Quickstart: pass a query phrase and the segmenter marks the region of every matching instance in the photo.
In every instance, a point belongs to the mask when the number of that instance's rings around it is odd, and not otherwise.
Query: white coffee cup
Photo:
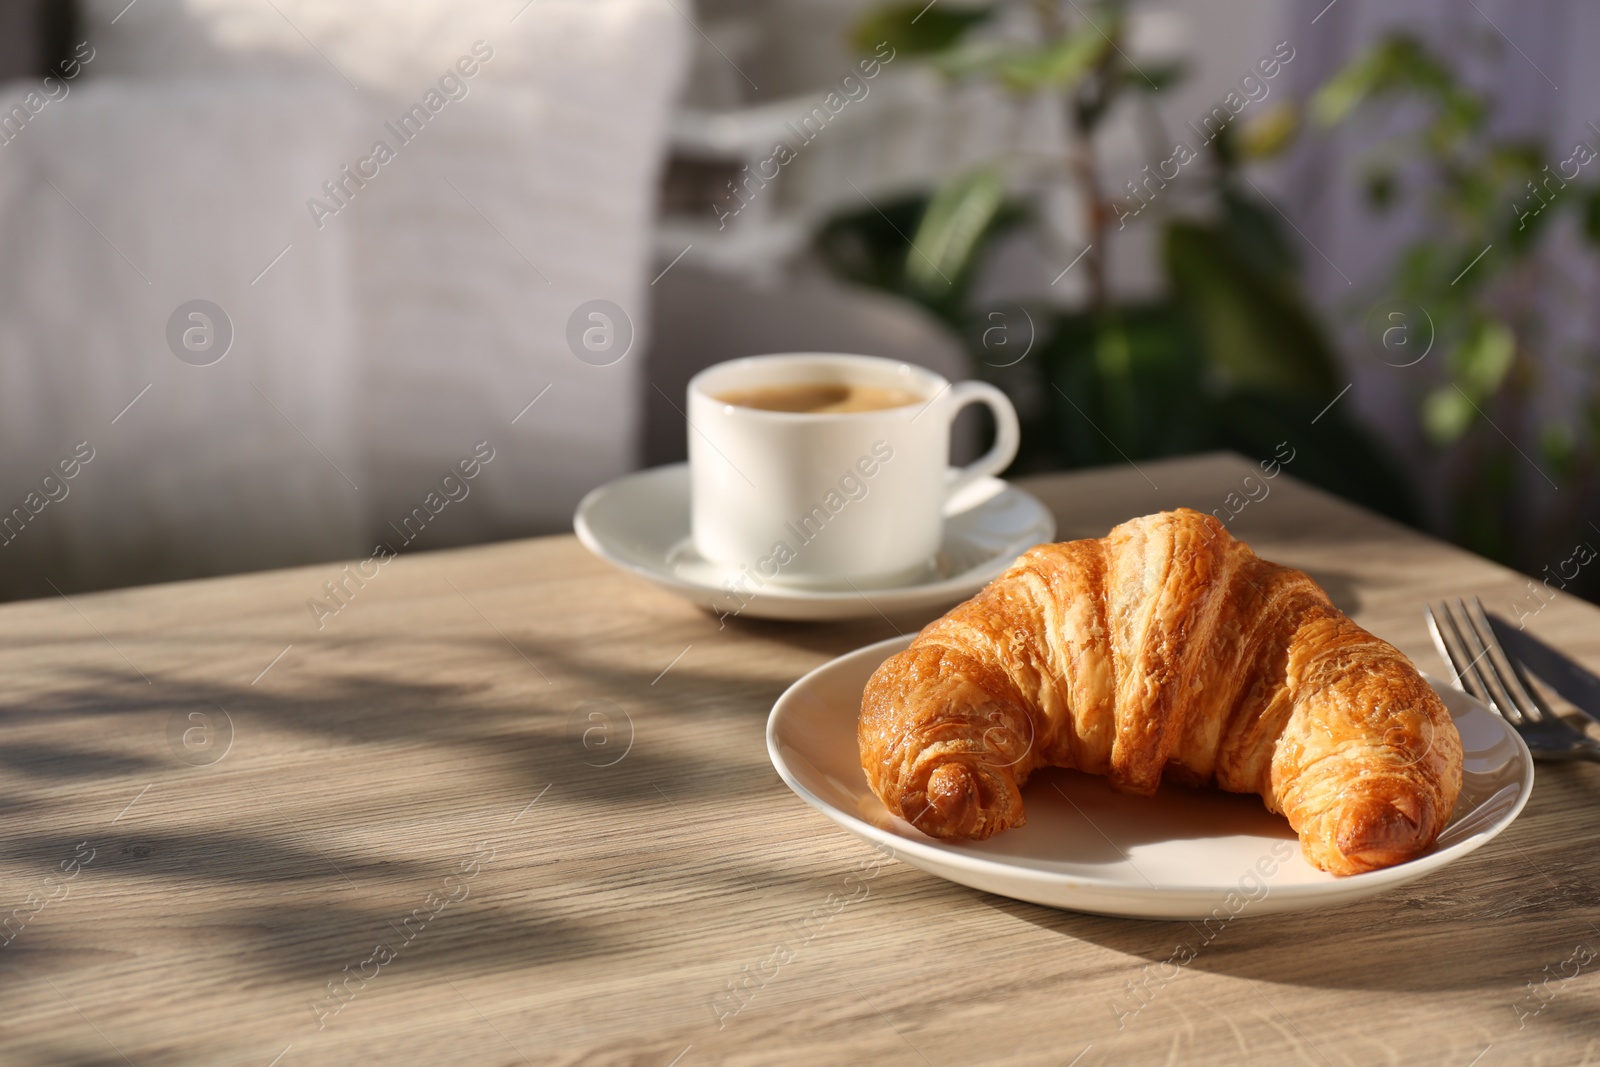
[[[1006,469],[1018,451],[1019,429],[1015,408],[998,388],[975,380],[954,384],[932,371],[894,360],[860,355],[801,353],[750,357],[719,364],[697,374],[688,385],[688,430],[693,544],[699,555],[716,566],[749,576],[753,582],[803,586],[851,585],[880,587],[912,581],[927,574],[941,543],[946,502],[967,484]],[[726,403],[718,397],[744,390],[823,382],[909,391],[920,399],[904,406],[845,413],[775,411]],[[951,425],[959,410],[976,401],[992,409],[998,430],[994,446],[973,464],[952,471],[948,460]]]

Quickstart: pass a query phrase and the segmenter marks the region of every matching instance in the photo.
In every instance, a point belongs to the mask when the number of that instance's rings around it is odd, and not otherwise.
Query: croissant
[[[1463,748],[1443,702],[1404,655],[1345,617],[1306,574],[1262,559],[1211,516],[1181,509],[1126,521],[1105,537],[1035,547],[973,598],[924,628],[907,649],[880,665],[864,691],[858,728],[861,763],[874,792],[889,810],[935,838],[982,839],[1026,821],[1020,789],[1035,768],[1060,767],[1105,776],[1118,791],[1152,796],[1163,779],[1260,795],[1269,809],[1287,816],[1310,863],[1339,876],[1403,863],[1429,849],[1452,812],[1461,784]]]

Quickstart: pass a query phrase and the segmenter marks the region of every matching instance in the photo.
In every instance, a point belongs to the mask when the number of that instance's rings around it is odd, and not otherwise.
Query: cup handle
[[[996,423],[996,440],[990,450],[971,464],[959,469],[946,486],[946,502],[967,486],[983,477],[997,475],[1007,468],[1015,458],[1020,444],[1020,429],[1017,414],[1008,397],[994,385],[978,381],[965,381],[953,386],[946,416],[952,421],[961,410],[973,403],[983,403],[991,409]]]

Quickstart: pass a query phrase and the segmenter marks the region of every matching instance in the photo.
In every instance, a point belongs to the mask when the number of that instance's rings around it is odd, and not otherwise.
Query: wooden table
[[[1572,1064],[1600,1060],[1600,961],[1572,963],[1600,946],[1600,767],[1542,765],[1529,807],[1505,835],[1447,871],[1371,901],[1322,913],[1244,918],[1159,986],[1143,979],[1194,933],[1186,924],[1079,916],[983,894],[886,862],[863,898],[830,912],[824,903],[875,854],[789,793],[767,762],[763,725],[774,698],[797,676],[836,654],[892,634],[889,621],[803,626],[714,618],[592,558],[569,536],[399,558],[381,567],[320,630],[307,604],[341,569],[323,566],[0,607],[5,693],[0,722],[0,919],[12,917],[0,959],[0,1061],[7,1065],[600,1064],[1295,1064]],[[1511,572],[1337,502],[1282,475],[1232,523],[1265,556],[1308,569],[1361,622],[1438,672],[1419,612],[1428,597],[1475,592],[1502,609],[1524,586]],[[1063,537],[1098,536],[1122,518],[1180,504],[1219,509],[1251,469],[1236,457],[1214,456],[1039,479],[1028,485],[1055,509]],[[1600,611],[1561,597],[1530,620],[1530,628],[1600,667]],[[1156,990],[1148,1006],[1120,1029],[1114,1007],[1132,981]],[[733,982],[749,991],[731,1018],[712,1010]],[[779,943],[795,952],[774,974],[769,960]]]

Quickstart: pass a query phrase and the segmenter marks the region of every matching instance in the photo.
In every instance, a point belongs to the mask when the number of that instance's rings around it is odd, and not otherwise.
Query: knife
[[[1546,644],[1526,631],[1519,629],[1492,613],[1484,612],[1494,633],[1507,652],[1590,719],[1600,724],[1600,678],[1569,656]]]

